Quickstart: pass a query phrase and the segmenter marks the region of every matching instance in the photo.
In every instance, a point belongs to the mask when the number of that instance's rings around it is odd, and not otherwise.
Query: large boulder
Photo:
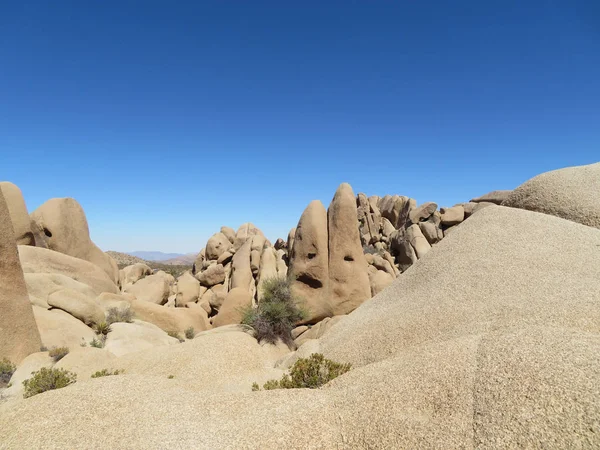
[[[8,208],[2,192],[0,192],[0,278],[1,282],[0,295],[0,359],[7,358],[17,365],[29,354],[39,351],[41,344],[40,336],[36,324],[17,250],[14,231]]]
[[[176,331],[183,334],[187,328],[192,327],[196,331],[204,331],[211,328],[206,311],[197,305],[193,308],[171,308],[162,306],[146,301],[136,299],[129,301],[131,309],[137,319],[154,324],[166,332]]]
[[[318,321],[333,314],[333,309],[330,302],[329,279],[329,249],[327,219],[327,213],[321,201],[315,200],[310,203],[303,213],[295,230],[295,235],[292,240],[293,246],[290,250],[289,265],[287,276],[290,281],[292,293],[301,300],[308,313],[306,321],[310,323]]]
[[[219,310],[219,312],[212,320],[213,326],[217,327],[225,325],[241,323],[242,317],[242,312],[244,308],[252,306],[252,298],[249,292],[242,288],[233,288],[227,295]]]
[[[330,298],[333,315],[348,314],[371,296],[370,284],[367,272],[367,263],[362,248],[359,233],[355,197],[350,184],[343,183],[338,188],[328,209],[329,268],[330,290]]]
[[[146,277],[138,281],[132,285],[128,285],[124,287],[124,292],[132,294],[139,300],[161,305],[165,304],[171,294],[171,280],[165,276],[164,273],[157,273]]]
[[[119,293],[119,289],[106,273],[96,265],[84,260],[47,249],[29,246],[18,246],[20,262],[25,273],[49,273],[60,274],[90,286],[98,296],[103,292]]]
[[[232,264],[232,269],[230,281],[231,289],[236,288],[242,288],[249,292],[254,296],[255,285],[250,262],[251,254],[252,239],[248,239],[237,251],[233,257]]]
[[[479,197],[474,198],[470,200],[470,202],[477,203],[484,203],[482,202],[497,204],[495,205],[500,205],[509,197],[512,192],[511,190],[497,190],[488,193]]]
[[[147,264],[141,263],[136,263],[131,265],[127,266],[120,270],[119,275],[120,286],[123,287],[129,284],[133,284],[145,277],[152,274],[152,270]]]
[[[25,273],[24,276],[30,300],[32,304],[49,309],[48,298],[54,292],[64,289],[70,289],[79,292],[88,298],[93,298],[97,295],[94,290],[89,286],[64,275],[52,273]]]
[[[229,240],[227,236],[221,232],[215,234],[208,240],[205,251],[205,257],[210,260],[216,260],[226,251],[230,248],[232,244]]]
[[[33,311],[42,342],[47,348],[60,347],[76,348],[83,344],[87,344],[95,338],[95,332],[81,321],[65,311],[58,309],[47,310],[33,305]]]
[[[190,302],[196,303],[198,301],[200,293],[200,283],[188,272],[186,272],[177,279],[176,306],[181,307],[185,305]]]
[[[0,190],[5,200],[14,231],[14,235],[17,245],[35,245],[35,241],[30,224],[30,219],[24,199],[21,191],[15,184],[8,182],[0,182]]]
[[[559,217],[593,227],[600,228],[600,163],[590,164],[590,165],[571,167],[544,173],[529,180],[514,190],[502,204],[506,206],[540,212]]]
[[[47,301],[49,306],[60,309],[67,312],[87,325],[92,325],[104,321],[105,317],[104,310],[96,300],[76,290],[68,288],[64,288],[54,292],[48,296]]]
[[[196,275],[197,279],[201,285],[209,288],[215,285],[224,283],[226,276],[223,264],[216,264],[211,264],[208,268],[201,272]]]
[[[179,340],[170,336],[156,325],[138,320],[135,320],[131,323],[113,323],[111,326],[111,331],[107,336],[104,349],[117,356],[121,356],[129,353],[141,351],[154,348],[159,346],[179,344]]]
[[[265,281],[265,280],[278,277],[277,262],[277,256],[273,247],[266,247],[263,251],[261,256],[259,273],[258,274],[258,281],[257,285],[258,299],[260,301],[262,294],[262,287]]]
[[[116,263],[111,257],[100,250],[92,241],[90,237],[88,223],[82,207],[77,201],[71,198],[53,198],[44,203],[31,214],[31,218],[43,229],[46,236],[45,240],[49,249],[68,255],[91,262],[104,270],[112,281],[116,284],[119,280],[119,271]]]

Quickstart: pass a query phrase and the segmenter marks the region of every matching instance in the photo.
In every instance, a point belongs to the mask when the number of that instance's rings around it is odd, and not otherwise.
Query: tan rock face
[[[171,294],[171,287],[168,279],[159,273],[155,273],[140,280],[132,285],[128,285],[124,287],[124,292],[132,294],[139,300],[161,305],[165,304]]]
[[[428,219],[434,214],[437,209],[437,204],[432,202],[427,202],[411,211],[409,215],[409,218],[412,223],[415,224]]]
[[[570,167],[541,174],[529,180],[513,191],[501,205],[505,206],[539,212],[551,215],[592,227],[600,228],[600,163],[582,166]]]
[[[231,285],[231,289],[236,288],[242,288],[249,292],[253,292],[254,279],[252,273],[250,261],[252,240],[248,239],[238,250],[233,257],[232,264],[232,271],[230,283]]]
[[[235,241],[235,235],[236,235],[235,231],[231,228],[226,226],[222,226],[220,230],[220,232],[226,236],[232,245]]]
[[[14,230],[14,234],[17,245],[35,245],[35,240],[31,228],[29,215],[27,209],[21,190],[15,185],[9,182],[0,182],[0,189],[5,199],[12,224]]]
[[[319,200],[312,201],[303,213],[296,228],[295,236],[292,240],[293,246],[290,255],[290,261],[288,271],[288,278],[291,283],[292,292],[303,302],[309,314],[306,322],[313,322],[334,314],[330,303],[329,280],[329,267],[327,213],[323,205]]]
[[[130,300],[131,309],[134,313],[136,319],[151,323],[157,326],[166,332],[175,331],[183,334],[188,327],[193,327],[195,331],[204,331],[211,328],[206,311],[202,307],[192,308],[170,308],[162,306],[149,302],[137,300]]]
[[[137,320],[132,323],[115,323],[111,325],[111,331],[107,336],[104,349],[116,356],[121,356],[130,353],[146,350],[165,345],[175,345],[179,344],[178,339],[171,337],[164,331],[157,326],[153,324]]]
[[[248,291],[241,288],[233,288],[227,295],[217,315],[211,320],[214,327],[233,324],[237,324],[241,323],[242,315],[241,309],[252,305],[252,297]]]
[[[6,357],[17,365],[29,354],[39,351],[41,344],[40,336],[35,321],[18,255],[14,232],[7,205],[3,196],[0,191],[0,282],[1,286],[0,293],[0,359]]]
[[[49,273],[60,274],[90,286],[98,296],[103,292],[119,293],[117,286],[101,268],[87,261],[44,248],[28,246],[18,246],[20,262],[24,273]]]
[[[65,346],[73,349],[79,347],[82,342],[88,343],[95,338],[95,332],[81,321],[65,311],[58,309],[47,310],[34,305],[33,311],[43,345],[48,348]]]
[[[119,280],[119,271],[117,265],[113,259],[98,248],[90,239],[88,223],[84,211],[78,202],[71,198],[55,198],[47,201],[32,213],[31,217],[45,233],[45,239],[49,249],[68,255],[91,262],[104,270],[112,281],[116,284]]]
[[[208,288],[215,285],[223,283],[225,279],[225,272],[223,264],[212,264],[205,270],[195,276],[200,283],[200,284]]]
[[[370,287],[367,271],[367,264],[363,253],[359,235],[355,196],[349,184],[343,183],[338,189],[329,207],[328,216],[330,299],[334,315],[349,313],[371,296]]]
[[[186,272],[177,279],[177,290],[175,303],[177,307],[184,307],[187,303],[192,302],[194,303],[198,301],[200,292],[200,283],[188,272]]]
[[[463,205],[457,205],[450,208],[440,208],[441,218],[441,223],[445,226],[453,226],[458,224],[464,221],[465,215],[465,211]]]
[[[385,289],[387,287],[394,281],[394,277],[388,273],[384,271],[375,269],[374,271],[369,270],[369,278],[371,289],[371,295],[374,296]]]
[[[105,319],[104,309],[96,302],[94,298],[91,298],[78,291],[69,288],[65,288],[56,291],[49,295],[47,301],[50,306],[54,308],[58,308],[70,314],[74,317],[80,320],[87,325],[92,325],[101,322]]]
[[[486,202],[493,203],[499,205],[509,197],[513,191],[509,190],[497,190],[488,193],[482,196],[475,198],[470,201],[475,203]]]
[[[205,255],[207,259],[212,260],[216,260],[226,251],[231,247],[231,243],[226,235],[220,232],[213,235],[208,241],[206,246]]]
[[[25,273],[24,275],[28,293],[32,304],[49,309],[50,307],[47,302],[48,296],[57,291],[67,288],[77,291],[89,298],[95,298],[97,294],[91,287],[83,283],[76,281],[71,278],[61,274],[45,273]]]
[[[141,263],[135,263],[124,268],[119,271],[120,286],[124,287],[128,284],[133,284],[145,277],[152,274],[152,269],[148,265]]]
[[[272,247],[266,247],[263,251],[261,256],[260,267],[258,278],[257,289],[258,297],[259,303],[262,295],[262,285],[266,279],[273,278],[278,276],[277,265],[277,257],[275,251]]]

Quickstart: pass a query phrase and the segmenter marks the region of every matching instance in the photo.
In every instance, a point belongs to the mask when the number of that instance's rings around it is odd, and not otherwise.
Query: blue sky
[[[356,191],[380,195],[396,193],[448,206],[495,189],[510,189],[542,171],[600,161],[600,1],[302,1],[192,1],[77,1],[2,2],[0,8],[0,177],[22,187],[30,212],[50,197],[75,197],[86,210],[93,239],[103,250],[197,252],[222,224],[236,228],[246,220],[257,224],[271,240],[287,234],[311,199],[321,199],[327,206],[339,182],[350,182]]]

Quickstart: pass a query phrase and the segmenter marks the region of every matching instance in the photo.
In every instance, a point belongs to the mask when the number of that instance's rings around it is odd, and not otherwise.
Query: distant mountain
[[[146,264],[148,262],[140,258],[125,253],[113,251],[107,251],[106,253],[112,257],[116,261],[120,268],[129,265],[137,263],[142,263]]]
[[[163,261],[178,258],[186,255],[182,254],[176,253],[165,253],[158,251],[135,251],[133,252],[127,252],[127,254],[138,257],[145,260],[150,261]]]
[[[173,265],[191,265],[195,262],[197,255],[197,253],[190,253],[188,254],[182,255],[175,258],[173,258],[166,260],[164,260],[160,261],[164,264]]]

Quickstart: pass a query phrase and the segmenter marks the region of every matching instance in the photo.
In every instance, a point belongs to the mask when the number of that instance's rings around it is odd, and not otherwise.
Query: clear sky
[[[272,240],[287,234],[311,199],[321,199],[327,206],[338,184],[345,181],[368,195],[400,194],[448,206],[492,190],[513,188],[532,176],[548,170],[600,161],[600,1],[271,1],[56,1],[1,2],[0,9],[0,178],[20,185],[31,212],[50,197],[74,197],[84,206],[94,241],[104,250],[197,252],[221,225],[236,227],[251,220]]]

